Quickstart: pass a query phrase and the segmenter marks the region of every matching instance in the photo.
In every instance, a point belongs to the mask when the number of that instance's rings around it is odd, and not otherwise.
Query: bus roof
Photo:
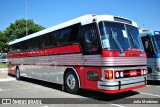
[[[149,36],[160,35],[160,31],[156,31],[148,30],[142,30],[140,33],[141,38],[142,37]]]
[[[117,22],[129,24],[133,26],[137,27],[137,24],[133,21],[130,20],[123,17],[118,16],[106,15],[97,15],[87,14],[89,15],[85,15],[74,19],[63,23],[49,28],[43,30],[32,34],[21,38],[19,39],[17,39],[8,43],[10,45],[18,43],[22,41],[23,41],[39,36],[44,34],[49,33],[53,31],[55,31],[69,26],[80,23],[82,25],[90,24],[91,23],[95,21],[99,22],[102,21],[108,21]]]

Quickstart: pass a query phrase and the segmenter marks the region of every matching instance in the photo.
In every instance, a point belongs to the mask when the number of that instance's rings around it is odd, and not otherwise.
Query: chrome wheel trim
[[[76,81],[74,76],[71,74],[69,74],[67,78],[67,84],[70,89],[74,89],[76,85]]]
[[[18,68],[16,72],[16,77],[19,78],[20,78],[20,72]]]

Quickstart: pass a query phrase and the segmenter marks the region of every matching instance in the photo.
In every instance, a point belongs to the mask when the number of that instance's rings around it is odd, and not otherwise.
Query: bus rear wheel
[[[64,85],[65,91],[70,92],[68,93],[74,94],[78,93],[79,87],[78,79],[76,75],[73,71],[70,71],[66,73],[65,78]]]
[[[19,68],[16,68],[16,74],[15,78],[16,76],[16,80],[20,80],[21,76],[20,78],[20,72]]]

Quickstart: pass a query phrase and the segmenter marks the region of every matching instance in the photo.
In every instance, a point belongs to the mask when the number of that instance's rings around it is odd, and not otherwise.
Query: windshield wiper
[[[114,36],[112,28],[110,28],[111,32],[111,35],[116,45],[120,50],[120,53],[124,53],[124,52],[118,40],[116,40],[118,39],[114,37],[116,36]]]
[[[131,33],[130,32],[130,37],[134,46],[136,47],[134,48],[138,48],[138,44],[137,43],[133,37]]]
[[[139,47],[139,45],[135,40],[133,37],[133,36],[130,32],[130,37],[132,41],[134,46],[136,47],[134,48],[140,48],[141,52],[142,54],[143,52],[141,47]],[[131,47],[131,49],[132,49],[132,48]]]

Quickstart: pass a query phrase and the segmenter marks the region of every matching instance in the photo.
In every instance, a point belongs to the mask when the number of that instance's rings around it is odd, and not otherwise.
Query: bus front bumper
[[[154,72],[156,73],[152,73],[151,76],[151,80],[160,80],[160,72]]]
[[[115,93],[127,91],[135,89],[141,88],[146,86],[146,76],[140,76],[142,77],[138,77],[126,78],[122,79],[112,80],[98,81],[98,89],[103,92],[108,93]]]

